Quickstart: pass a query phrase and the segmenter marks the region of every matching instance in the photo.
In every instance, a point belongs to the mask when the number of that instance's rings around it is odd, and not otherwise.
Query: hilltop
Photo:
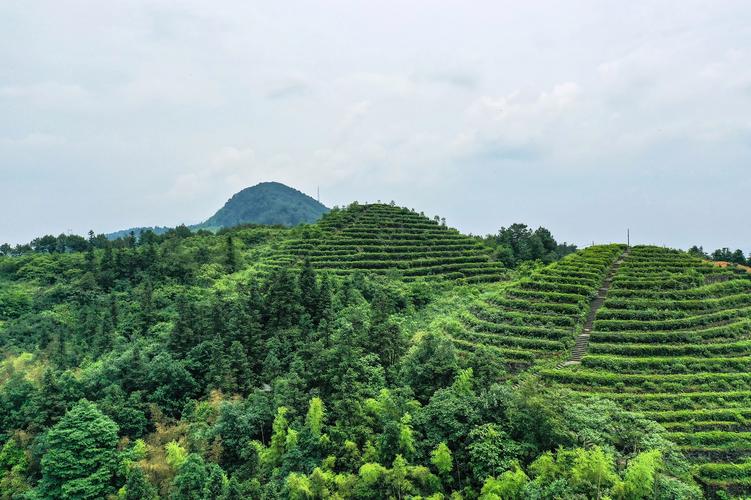
[[[329,211],[327,207],[311,197],[295,189],[278,182],[263,182],[254,186],[243,189],[235,194],[213,215],[203,222],[187,226],[192,230],[229,228],[245,224],[255,224],[293,226],[303,223],[311,223],[317,221],[321,216]],[[148,230],[152,231],[158,235],[166,233],[171,228],[164,226],[143,226],[116,231],[105,235],[111,240],[127,236],[132,232],[137,235]]]
[[[354,203],[345,208],[335,209],[328,213],[315,225],[305,229],[301,234],[282,245],[270,265],[287,265],[293,261],[308,260],[314,268],[345,276],[355,271],[377,274],[391,274],[407,281],[418,279],[457,279],[466,282],[497,281],[504,276],[505,268],[492,254],[491,250],[480,241],[465,235],[441,222],[409,209],[381,203],[367,204]]]
[[[243,224],[256,224],[294,226],[303,223],[311,223],[316,221],[324,214],[329,211],[327,207],[302,192],[277,182],[264,182],[240,191],[231,197],[226,204],[207,220],[195,226],[197,228],[223,228],[232,227]]]

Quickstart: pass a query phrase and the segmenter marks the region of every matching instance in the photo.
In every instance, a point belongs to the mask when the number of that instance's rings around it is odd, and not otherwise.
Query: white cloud
[[[88,102],[91,94],[80,85],[76,84],[69,84],[53,81],[41,82],[22,85],[10,85],[0,86],[0,100],[23,102],[27,104],[38,108],[49,109],[77,107]]]
[[[8,147],[33,148],[47,148],[64,145],[67,140],[63,137],[51,134],[39,133],[31,133],[20,137],[15,138],[11,137],[0,137],[0,145]]]

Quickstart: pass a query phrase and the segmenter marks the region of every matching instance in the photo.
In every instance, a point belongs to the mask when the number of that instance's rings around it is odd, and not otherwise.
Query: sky
[[[748,204],[751,199],[751,3],[744,1],[441,1],[437,0],[321,1],[217,1],[131,0],[126,2],[2,0],[0,12],[0,242],[22,243],[43,234],[106,232],[134,226],[195,223],[206,219],[236,191],[263,181],[280,181],[314,196],[319,185],[321,201],[329,206],[382,200],[441,216],[465,233],[487,234],[516,222],[548,227],[558,239],[581,245],[622,241],[630,227],[633,242],[685,248],[696,243],[710,249],[726,246],[751,251]]]

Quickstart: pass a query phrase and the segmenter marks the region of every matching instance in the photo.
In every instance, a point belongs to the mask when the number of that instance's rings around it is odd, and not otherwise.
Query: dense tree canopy
[[[576,250],[576,246],[564,243],[560,244],[556,241],[549,230],[543,227],[533,230],[524,224],[516,223],[508,227],[502,227],[497,234],[486,236],[484,240],[494,248],[499,260],[509,267],[514,267],[525,261],[539,260],[547,263],[555,261]]]

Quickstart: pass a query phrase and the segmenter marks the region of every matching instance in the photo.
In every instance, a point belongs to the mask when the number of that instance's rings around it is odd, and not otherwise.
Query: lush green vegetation
[[[689,249],[688,253],[694,256],[705,259],[711,259],[715,261],[741,265],[751,266],[751,253],[748,254],[748,259],[741,248],[733,251],[729,248],[725,247],[714,251],[710,254],[704,251],[703,247],[699,246],[693,246]]]
[[[699,480],[709,487],[744,493],[750,483],[745,460],[751,457],[751,435],[747,421],[751,408],[748,373],[751,367],[751,278],[742,270],[718,268],[693,255],[655,247],[635,247],[616,275],[604,306],[599,310],[590,341],[589,352],[582,361],[581,367],[544,371],[545,377],[582,394],[602,393],[622,406],[659,422],[670,431],[668,435],[695,464]]]
[[[635,248],[614,280],[605,306],[600,310],[588,355],[579,369],[552,369],[569,351],[611,266],[626,249],[619,245],[589,247],[551,264],[520,259],[511,270],[498,261],[498,249],[407,209],[382,204],[353,206],[328,212],[317,224],[296,227],[244,226],[212,233],[184,228],[117,239],[50,237],[7,251],[0,264],[0,498],[221,498],[462,498],[466,499],[641,498],[702,498],[693,475],[712,488],[746,492],[748,467],[740,460],[751,453],[746,423],[751,416],[748,385],[751,279],[737,271],[715,268],[685,254],[650,248]]]
[[[481,243],[448,227],[437,218],[431,219],[408,209],[386,204],[374,204],[362,205],[355,203],[344,209],[335,209],[325,215],[318,224],[306,227],[298,238],[293,239],[281,247],[275,259],[268,262],[272,268],[285,266],[297,259],[308,259],[316,269],[326,270],[336,275],[346,275],[356,271],[387,275],[407,281],[439,279],[455,279],[465,283],[489,281],[496,281],[504,277],[505,271],[503,264],[493,258],[490,250]]]
[[[534,231],[524,224],[516,223],[507,228],[503,227],[495,234],[486,236],[483,241],[493,249],[497,258],[509,267],[514,267],[525,261],[537,260],[547,263],[554,262],[567,255],[576,251],[576,246],[565,243],[558,243],[548,229],[540,227]]]
[[[529,275],[496,290],[486,292],[467,308],[466,312],[459,316],[459,320],[446,326],[448,333],[459,349],[466,352],[483,351],[516,369],[528,367],[533,361],[560,355],[573,346],[575,335],[580,331],[589,308],[590,301],[595,295],[609,268],[625,248],[618,245],[592,247],[568,256],[558,262],[532,271]]]

